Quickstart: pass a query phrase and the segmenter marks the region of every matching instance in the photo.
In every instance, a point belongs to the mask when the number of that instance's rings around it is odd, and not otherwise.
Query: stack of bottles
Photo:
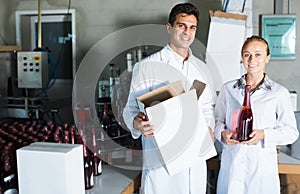
[[[55,126],[50,120],[45,124],[34,121],[18,122],[16,121],[10,124],[7,122],[0,122],[0,194],[10,193],[17,194],[18,192],[17,160],[16,155],[16,150],[35,142],[50,142],[72,144],[83,144],[84,164],[85,188],[89,189],[93,187],[93,176],[99,176],[102,172],[102,160],[97,155],[97,153],[95,133],[93,131],[93,151],[87,147],[85,135],[84,135],[82,130],[79,130],[73,125],[64,124],[63,126]]]

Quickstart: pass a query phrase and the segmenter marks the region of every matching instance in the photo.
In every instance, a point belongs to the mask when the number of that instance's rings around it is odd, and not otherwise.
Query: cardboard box
[[[21,194],[85,194],[84,181],[83,156],[83,150],[82,145],[62,144],[41,142],[37,142],[19,149],[17,151],[17,164],[18,170],[19,192]]]
[[[0,46],[0,52],[4,52],[3,51],[5,52],[10,51],[21,51],[22,49],[22,47],[20,46],[15,45],[12,45],[8,46]]]
[[[198,101],[205,87],[205,84],[195,80],[191,89],[185,92],[182,85],[181,81],[174,82],[141,96],[137,98],[137,103],[141,112],[145,113],[155,129],[154,137],[161,156],[162,161],[170,175],[175,174],[187,168],[196,160],[200,158],[207,159],[216,155],[216,153],[204,116],[203,116],[201,107]]]
[[[223,83],[227,82],[227,81],[239,78],[243,73],[244,69],[241,63],[241,51],[243,43],[246,37],[246,24],[247,16],[242,14],[226,13],[227,12],[216,11],[214,12],[210,11],[210,24],[208,36],[206,60],[207,64],[215,64],[219,70],[219,74],[222,80],[222,83],[218,83],[217,90],[220,90]]]

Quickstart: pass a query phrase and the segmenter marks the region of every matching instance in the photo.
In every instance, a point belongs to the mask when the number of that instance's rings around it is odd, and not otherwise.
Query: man
[[[165,80],[161,80],[161,74],[165,73],[166,77],[171,71],[164,71],[165,67],[159,67],[151,66],[149,62],[163,62],[170,70],[174,70],[184,77],[186,81],[190,84],[196,79],[208,84],[207,80],[199,68],[204,63],[193,55],[189,47],[193,43],[195,36],[198,22],[199,12],[195,6],[189,3],[182,3],[174,6],[170,13],[168,22],[166,26],[169,37],[169,43],[161,50],[146,58],[134,66],[130,91],[128,101],[124,110],[123,116],[127,126],[131,131],[132,137],[137,138],[142,135],[142,144],[144,152],[144,159],[142,177],[142,185],[141,187],[142,193],[149,194],[151,193],[156,194],[197,194],[206,193],[206,164],[205,160],[199,157],[192,165],[185,168],[180,172],[173,175],[169,175],[164,164],[158,165],[160,161],[159,156],[149,152],[148,151],[156,148],[154,137],[155,126],[151,126],[151,121],[148,121],[143,113],[139,112],[136,102],[136,98],[141,95],[159,87]],[[214,127],[213,107],[214,105],[214,96],[208,85],[207,85],[199,100],[206,122],[210,129]],[[184,82],[183,86],[188,86]]]

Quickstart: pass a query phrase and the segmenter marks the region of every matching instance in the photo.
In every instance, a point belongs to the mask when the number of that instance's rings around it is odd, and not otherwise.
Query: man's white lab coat
[[[201,61],[190,53],[188,60],[183,62],[183,58],[176,53],[167,45],[160,51],[150,56],[138,63],[134,67],[130,91],[127,104],[124,110],[123,116],[127,126],[131,131],[133,137],[138,138],[141,134],[139,131],[133,128],[133,120],[139,111],[136,102],[136,98],[141,95],[149,92],[157,88],[167,84],[167,77],[173,76],[172,81],[176,81],[181,78],[175,74],[171,75],[174,70],[188,80],[182,80],[184,87],[188,88],[195,79],[207,83],[206,77],[201,70],[206,64]],[[200,158],[194,162],[192,166],[186,166],[183,171],[172,176],[170,176],[166,170],[164,165],[161,164],[158,154],[146,152],[147,150],[156,149],[154,138],[146,138],[142,135],[142,144],[144,152],[142,179],[142,193],[149,194],[205,194],[206,190],[206,175],[207,171],[206,166],[206,161]],[[207,85],[199,101],[201,104],[204,116],[208,125],[213,129],[214,123],[213,109],[214,103],[214,96],[208,85]],[[166,66],[159,68],[150,66],[149,63],[144,62],[155,61],[166,63]]]

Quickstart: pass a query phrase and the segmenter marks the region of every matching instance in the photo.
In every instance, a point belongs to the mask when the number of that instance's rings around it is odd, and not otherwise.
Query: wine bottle
[[[68,130],[64,130],[63,141],[63,143],[68,144],[70,143],[69,132]]]
[[[245,93],[244,100],[241,111],[239,116],[237,132],[237,140],[241,142],[242,141],[246,141],[250,139],[249,135],[250,135],[253,129],[252,130],[253,120],[253,116],[250,101],[250,93],[251,87],[250,85],[246,85],[245,88]]]
[[[102,160],[96,155],[98,154],[94,152],[93,155],[94,153],[93,158],[93,166],[92,164],[93,170],[93,174],[94,176],[98,176],[102,174]]]
[[[3,194],[7,193],[16,194],[18,193],[18,182],[16,164],[16,159],[14,155],[15,151],[12,144],[10,142],[8,145],[4,147],[3,151],[1,154],[1,165],[3,165],[2,169],[1,182],[1,190]]]
[[[109,113],[109,107],[107,103],[106,102],[103,106],[103,112],[101,121],[101,125],[104,131],[110,136],[111,136],[111,119]]]
[[[88,152],[86,144],[86,138],[84,134],[82,137],[83,143],[83,147],[84,165],[84,175],[85,185],[85,189],[90,189],[94,186],[93,175],[93,170],[91,157]]]
[[[115,84],[114,69],[114,65],[116,64],[110,64],[110,69],[109,67],[110,73],[109,81],[110,85],[110,97],[112,97],[113,93],[112,95],[113,91],[113,88]]]
[[[93,151],[93,158],[92,156],[93,164],[93,174],[94,176],[98,176],[102,174],[102,162],[101,158],[97,156],[97,148],[96,139],[95,130],[96,129],[92,128],[92,135]]]
[[[75,144],[75,130],[70,130],[70,138],[71,144]],[[72,128],[71,127],[71,129],[72,129]]]
[[[133,66],[133,57],[131,53],[127,53],[126,57],[127,63],[127,70],[128,72],[132,72]]]
[[[86,136],[83,135],[83,130],[75,131],[75,143],[78,144],[82,144],[84,147],[87,153],[87,154],[92,162],[93,175],[96,176],[101,175],[102,173],[102,162],[101,158],[98,157],[97,154],[96,140],[95,133],[94,129],[92,129],[93,145],[93,147],[94,151],[90,150],[86,143]],[[83,139],[84,137],[85,139],[85,140]]]

